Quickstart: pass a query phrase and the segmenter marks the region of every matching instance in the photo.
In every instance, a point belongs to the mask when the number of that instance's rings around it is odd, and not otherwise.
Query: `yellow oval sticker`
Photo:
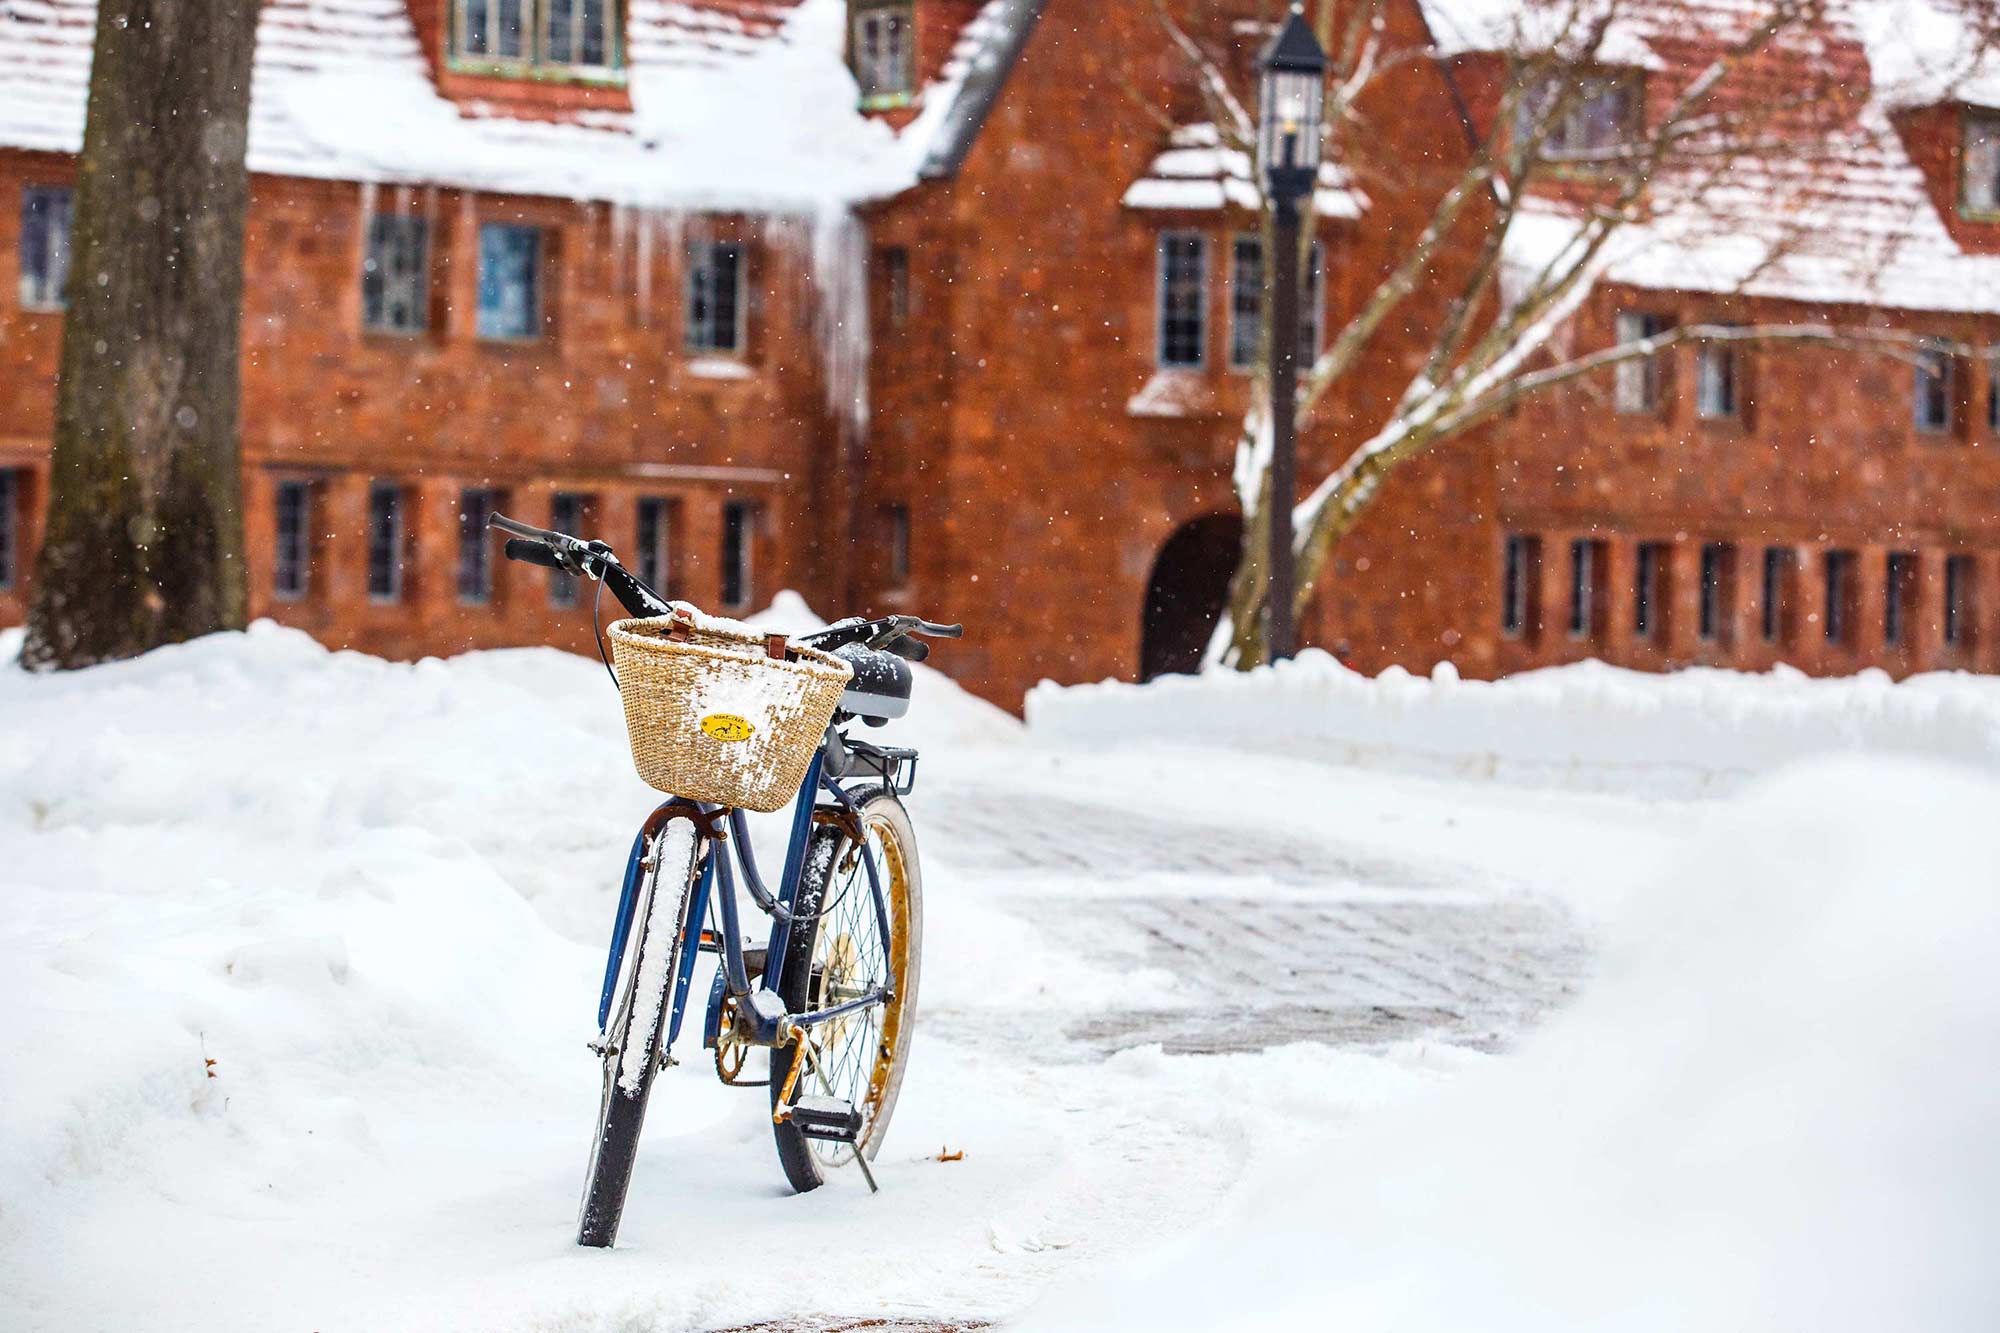
[[[754,733],[755,728],[745,719],[737,715],[725,713],[717,713],[704,717],[700,724],[702,730],[714,739],[724,742],[739,742],[749,739]]]

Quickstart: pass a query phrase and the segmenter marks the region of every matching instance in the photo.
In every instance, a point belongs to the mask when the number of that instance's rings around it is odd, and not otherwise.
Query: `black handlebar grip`
[[[925,621],[919,621],[915,631],[928,637],[954,639],[962,638],[965,628],[962,623],[948,624],[938,624]]]
[[[504,552],[507,558],[553,569],[562,569],[562,563],[555,553],[542,543],[518,538],[510,538],[505,544]]]

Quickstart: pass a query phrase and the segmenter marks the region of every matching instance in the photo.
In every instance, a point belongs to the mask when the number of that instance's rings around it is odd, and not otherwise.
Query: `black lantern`
[[[1321,159],[1324,79],[1327,59],[1299,4],[1294,4],[1284,26],[1266,49],[1262,63],[1259,147],[1260,164],[1274,196],[1296,200],[1313,187]]]

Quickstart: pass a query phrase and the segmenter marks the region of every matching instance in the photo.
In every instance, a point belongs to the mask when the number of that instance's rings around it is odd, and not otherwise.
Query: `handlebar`
[[[505,544],[504,551],[506,558],[559,570],[563,568],[562,560],[546,545],[540,542],[519,538],[510,538]]]
[[[488,518],[488,526],[509,536],[503,547],[506,558],[601,581],[635,618],[668,615],[673,608],[666,598],[624,568],[606,542],[589,541],[494,514]],[[911,615],[895,615],[872,621],[856,618],[839,622],[815,634],[799,636],[802,641],[828,651],[845,644],[860,644],[920,662],[928,657],[929,647],[910,636],[955,639],[964,636],[963,624],[939,624]]]

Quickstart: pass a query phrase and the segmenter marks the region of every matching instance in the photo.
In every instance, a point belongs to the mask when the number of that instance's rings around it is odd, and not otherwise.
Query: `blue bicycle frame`
[[[726,815],[729,837],[710,837],[689,905],[662,1054],[668,1053],[679,1034],[711,895],[715,898],[720,923],[716,948],[722,960],[704,1028],[707,1041],[715,1039],[724,997],[744,998],[753,991],[743,950],[731,857],[717,849],[727,843],[735,844],[735,869],[740,869],[751,897],[772,920],[760,988],[775,996],[794,925],[792,909],[800,887],[817,809],[857,813],[856,799],[826,769],[827,746],[823,743],[811,760],[793,804],[790,834],[783,871],[775,894],[765,885],[758,869],[744,810],[696,806],[707,820]],[[673,817],[691,817],[690,803],[676,798],[665,801],[653,811],[632,844],[623,881],[603,981],[598,1018],[600,1032],[608,1022],[624,954],[638,906],[648,848],[661,827]],[[796,1027],[810,1027],[882,1002],[894,993],[897,978],[891,970],[885,985],[828,1009],[788,1016]],[[886,894],[879,868],[864,836],[859,848],[883,941],[891,936]],[[833,806],[821,807],[816,797],[823,791],[832,797]],[[775,1043],[777,1032],[759,1034]]]

